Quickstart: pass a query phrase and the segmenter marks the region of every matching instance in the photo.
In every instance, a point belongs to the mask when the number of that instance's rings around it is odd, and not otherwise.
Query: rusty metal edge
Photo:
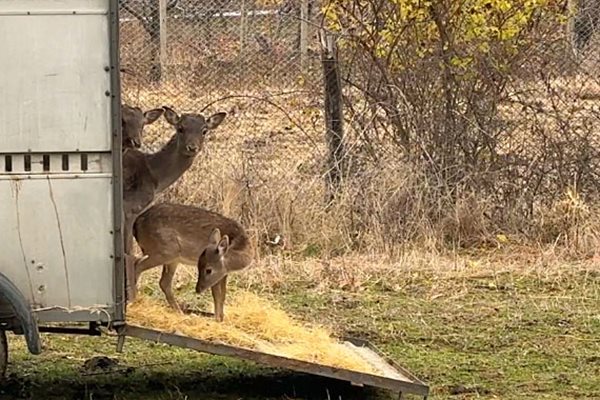
[[[183,336],[161,332],[137,326],[126,324],[124,328],[124,335],[141,339],[195,350],[215,355],[233,357],[259,363],[270,366],[292,370],[299,372],[331,378],[390,390],[406,394],[410,393],[417,395],[428,396],[430,388],[419,381],[411,382],[338,368],[297,360],[233,346],[215,343]]]

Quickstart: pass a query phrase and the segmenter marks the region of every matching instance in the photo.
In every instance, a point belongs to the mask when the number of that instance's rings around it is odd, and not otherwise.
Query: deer
[[[122,133],[122,148],[124,209],[131,212],[136,207],[131,203],[143,204],[147,202],[153,191],[147,190],[144,193],[144,188],[154,187],[156,181],[153,177],[143,158],[143,154],[138,150],[141,146],[144,127],[157,121],[164,113],[164,109],[160,108],[149,110],[144,112],[138,107],[133,107],[126,104],[122,104],[121,109]]]
[[[167,122],[174,127],[176,131],[169,141],[156,153],[144,155],[150,170],[157,180],[155,191],[156,195],[165,190],[181,177],[192,165],[196,157],[203,148],[206,134],[219,126],[228,114],[222,111],[212,115],[207,119],[200,114],[186,114],[179,115],[171,108],[164,106],[164,116]]]
[[[170,307],[178,312],[182,311],[173,294],[172,282],[179,264],[196,265],[198,274],[195,291],[198,295],[211,288],[214,305],[214,314],[216,321],[222,322],[224,318],[224,305],[226,294],[227,278],[230,273],[239,271],[251,265],[253,254],[249,238],[241,224],[218,213],[194,206],[168,203],[154,205],[137,218],[134,225],[133,233],[144,255],[137,260],[135,267],[135,286],[143,272],[158,266],[163,266],[159,285]]]
[[[154,198],[154,188],[156,184],[156,180],[151,173],[142,153],[138,150],[141,146],[144,127],[157,121],[164,113],[164,108],[157,108],[143,112],[140,107],[122,104],[121,109],[123,184],[123,204],[122,208],[124,225],[124,254],[127,276],[133,276],[133,266],[135,262],[135,257],[131,256],[132,241],[130,233],[130,227],[135,218]]]
[[[121,104],[121,111],[122,133],[122,150],[133,148],[138,150],[141,146],[143,131],[145,126],[153,123],[164,114],[164,109],[160,108],[149,110],[144,112],[138,107],[133,107],[126,104]]]
[[[128,205],[133,202],[138,203],[145,203],[147,200],[138,200],[148,195],[144,195],[142,189],[146,187],[154,185],[154,183],[146,184],[143,178],[151,178],[149,168],[143,165],[142,153],[138,150],[141,146],[144,127],[155,122],[159,118],[163,115],[165,109],[161,108],[149,110],[144,112],[138,107],[133,107],[122,103],[121,108],[122,138],[122,150],[124,203],[127,203],[124,210],[130,210],[135,207]],[[152,178],[151,182],[157,181]]]
[[[124,248],[126,262],[127,276],[134,277],[134,272],[131,252],[133,245],[133,239],[132,230],[135,219],[151,206],[156,196],[177,181],[192,165],[196,157],[202,149],[207,132],[216,129],[222,122],[226,116],[226,112],[220,112],[212,115],[207,119],[199,114],[183,114],[179,115],[171,108],[163,106],[164,116],[167,122],[175,128],[175,132],[170,139],[157,153],[144,153],[137,149],[130,148],[122,154],[123,176]],[[140,119],[143,114],[137,113],[137,119],[128,126],[140,126]],[[129,298],[135,298],[134,287],[129,281]]]

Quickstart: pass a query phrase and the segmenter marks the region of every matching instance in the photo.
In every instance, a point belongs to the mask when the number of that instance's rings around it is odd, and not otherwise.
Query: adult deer
[[[151,172],[157,178],[156,194],[162,192],[176,181],[191,167],[196,157],[203,148],[205,138],[207,133],[220,125],[226,116],[225,111],[214,114],[207,119],[199,114],[186,114],[178,115],[173,109],[164,106],[164,115],[167,122],[175,128],[176,132],[160,151],[152,154],[144,154]]]
[[[152,175],[143,154],[137,150],[141,145],[144,127],[155,122],[165,113],[163,108],[154,109],[144,112],[138,107],[121,104],[122,141],[123,187],[123,202],[124,240],[124,254],[127,276],[133,276],[135,259],[130,253],[132,246],[131,226],[134,220],[154,198],[154,188],[156,184],[156,180]]]
[[[144,127],[153,123],[164,114],[164,108],[154,109],[144,112],[138,107],[133,107],[126,104],[122,104],[121,109],[122,133],[122,145],[123,153],[122,157],[123,171],[123,182],[124,210],[126,214],[135,210],[137,204],[143,204],[150,200],[154,191],[148,189],[153,187],[157,183],[145,162],[144,154],[137,150],[141,145]],[[144,211],[141,207],[139,212]]]
[[[151,205],[156,195],[163,191],[171,185],[188,170],[203,147],[206,134],[220,125],[226,116],[224,112],[214,114],[207,119],[199,114],[185,114],[179,115],[169,107],[163,107],[165,118],[176,130],[170,140],[156,153],[147,154],[132,148],[123,153],[123,186],[124,236],[126,260],[128,276],[133,277],[133,264],[130,256],[133,245],[133,239],[132,230],[135,219]],[[137,118],[138,123],[131,126],[139,126],[140,113]],[[133,298],[134,293],[130,293],[128,297]],[[133,282],[129,282],[130,289]]]
[[[242,270],[251,264],[253,254],[248,237],[243,227],[237,222],[217,213],[193,206],[163,203],[151,207],[136,220],[134,227],[134,235],[144,255],[135,265],[136,285],[141,273],[152,268],[163,265],[162,274],[159,285],[171,307],[177,311],[181,311],[172,291],[172,281],[179,263],[198,266],[198,277],[196,285],[196,293],[201,293],[211,287],[214,304],[216,321],[222,321],[224,316],[224,305],[226,293],[227,277],[229,273]]]

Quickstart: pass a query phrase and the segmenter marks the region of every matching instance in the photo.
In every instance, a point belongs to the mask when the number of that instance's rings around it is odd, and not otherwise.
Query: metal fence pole
[[[244,71],[247,66],[243,65],[245,64],[244,55],[245,57],[245,42],[246,26],[245,28],[246,20],[246,0],[241,0],[240,18],[239,39],[240,43],[239,62],[239,74],[238,79],[241,85],[243,79]]]
[[[308,44],[309,28],[309,20],[308,0],[301,0],[300,35],[300,57],[301,73],[304,74],[306,73],[307,63]]]
[[[167,51],[167,0],[159,0],[159,21],[160,43],[160,60],[161,76],[161,80],[165,81],[165,76],[166,66],[168,58]]]

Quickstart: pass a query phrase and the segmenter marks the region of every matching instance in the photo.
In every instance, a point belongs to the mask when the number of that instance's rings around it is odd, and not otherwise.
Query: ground
[[[469,257],[420,260],[410,257],[399,263],[382,264],[375,259],[298,262],[269,262],[234,279],[234,285],[277,298],[289,311],[308,320],[332,324],[337,333],[368,339],[429,384],[435,399],[600,399],[600,270],[595,263],[571,263],[546,259],[541,255],[524,262],[506,259],[498,261]],[[12,347],[9,384],[0,389],[0,398],[37,398],[54,399],[168,399],[313,398],[317,399],[388,398],[389,393],[340,385],[330,381],[277,371],[244,362],[128,339],[123,354],[116,353],[116,339],[110,336],[99,338],[44,335],[45,353],[40,356],[27,355],[21,338],[10,337]],[[119,363],[106,371],[84,367],[85,361],[97,355],[109,356]],[[180,278],[179,298],[190,299],[192,271]],[[148,285],[147,292],[157,292],[155,280]],[[274,279],[264,280],[265,273]]]

